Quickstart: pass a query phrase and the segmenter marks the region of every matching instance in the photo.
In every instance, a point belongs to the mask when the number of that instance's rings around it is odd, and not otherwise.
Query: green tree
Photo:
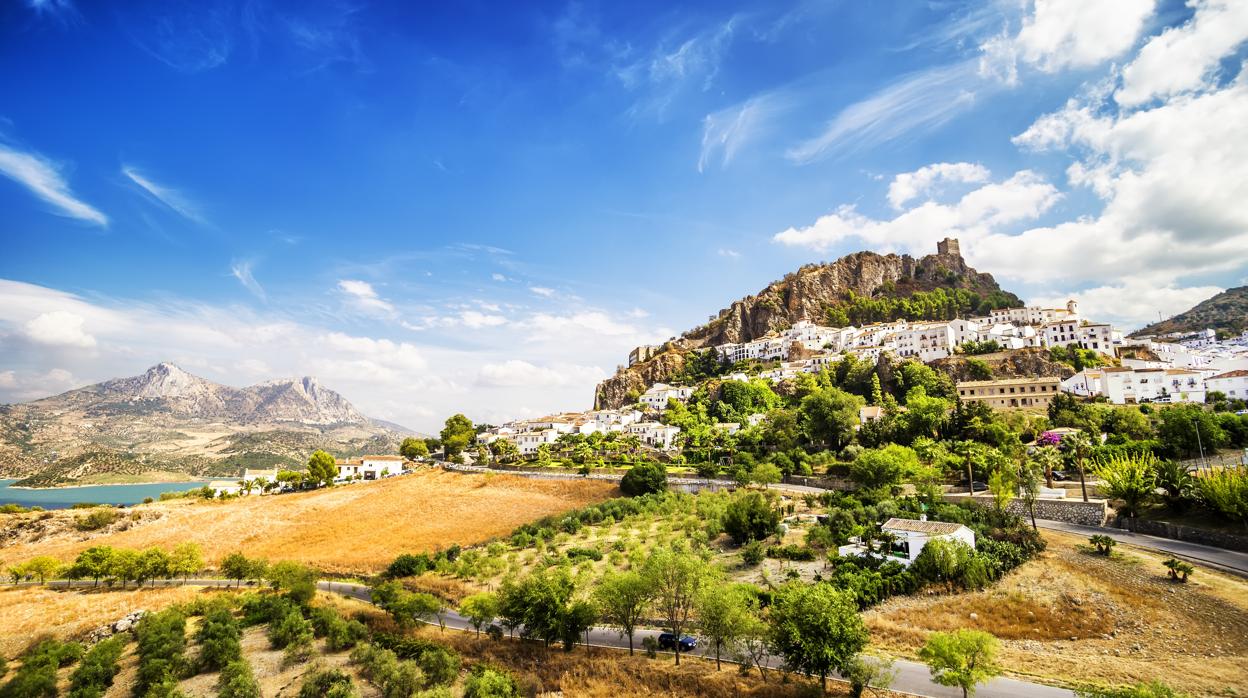
[[[196,632],[196,639],[200,646],[198,669],[205,672],[219,670],[242,657],[241,640],[241,626],[227,606],[217,604],[204,615],[203,621]]]
[[[1019,493],[1033,524],[1033,530],[1039,531],[1036,521],[1035,508],[1040,497],[1042,480],[1041,467],[1034,459],[1024,458],[1020,460],[1018,474]]]
[[[854,434],[854,428],[858,423],[858,413],[864,402],[861,398],[836,388],[826,388],[815,392],[802,399],[799,407],[802,431],[812,443],[825,444],[830,448],[839,451],[851,442]]]
[[[246,659],[239,659],[228,663],[219,675],[217,687],[219,698],[261,698],[260,686],[254,675],[250,666]]]
[[[429,456],[429,450],[425,440],[412,437],[407,437],[402,441],[399,451],[400,455],[409,460],[417,460],[425,458]]]
[[[669,547],[658,547],[653,549],[643,568],[643,574],[654,591],[654,607],[670,630],[679,638],[688,627],[703,588],[713,579],[713,571],[703,559],[689,552]],[[676,666],[680,663],[680,643],[676,642]]]
[[[781,587],[775,594],[770,614],[770,635],[772,648],[783,657],[788,668],[820,677],[822,687],[826,692],[826,678],[831,671],[846,673],[852,668],[854,659],[867,644],[868,634],[862,621],[852,592],[839,590],[827,583],[806,584],[794,582]]]
[[[922,465],[915,451],[910,448],[895,444],[890,444],[880,449],[868,449],[859,454],[850,466],[850,477],[863,488],[869,489],[897,487],[907,478],[927,478],[935,475]]]
[[[253,562],[240,552],[234,552],[227,555],[222,561],[220,565],[220,572],[228,579],[236,580],[237,585],[241,587],[241,582],[245,579],[250,578],[254,568]]]
[[[520,452],[517,446],[512,440],[505,438],[497,438],[490,445],[491,451],[499,463],[510,463],[518,460],[520,456]]]
[[[764,539],[778,532],[781,518],[781,514],[763,493],[753,491],[735,495],[726,507],[722,518],[724,531],[740,546],[752,541]]]
[[[83,657],[79,665],[70,675],[70,683],[69,698],[101,698],[109,687],[113,684],[114,678],[120,669],[119,660],[128,640],[123,636],[115,636],[95,644]]]
[[[328,485],[338,476],[338,470],[334,458],[326,452],[318,449],[311,454],[307,464],[309,480],[324,485]]]
[[[169,555],[159,548],[151,547],[144,550],[139,554],[135,578],[140,587],[144,581],[151,580],[154,586],[155,579],[169,578],[170,559]]]
[[[186,541],[174,547],[169,559],[169,573],[175,577],[181,577],[184,581],[190,576],[199,574],[205,567],[201,548],[196,542]]]
[[[1087,503],[1088,497],[1086,483],[1086,468],[1085,463],[1091,452],[1092,442],[1082,431],[1064,436],[1061,442],[1061,450],[1065,452],[1072,463],[1077,469],[1079,474],[1083,501]]]
[[[109,575],[109,567],[114,551],[110,546],[93,546],[81,552],[76,558],[75,565],[82,576],[92,578],[97,587],[101,579]]]
[[[1046,485],[1049,489],[1053,488],[1052,474],[1054,470],[1059,468],[1062,462],[1061,452],[1056,447],[1049,445],[1037,447],[1031,455],[1032,460],[1042,469],[1044,474]]]
[[[717,669],[721,669],[721,651],[730,648],[747,628],[750,620],[749,600],[745,592],[738,586],[729,584],[715,584],[704,587],[697,601],[697,614],[702,635],[706,637],[714,651]]]
[[[473,667],[464,684],[463,698],[512,698],[521,695],[515,680],[509,673],[500,668],[483,665],[478,665]]]
[[[976,630],[960,629],[951,633],[937,632],[930,635],[924,647],[920,650],[919,655],[929,667],[933,680],[940,685],[961,688],[964,698],[972,696],[978,684],[985,682],[1000,673],[1000,667],[994,662],[999,642],[991,634]]]
[[[475,439],[476,431],[472,421],[462,414],[455,414],[447,419],[443,428],[440,433],[440,440],[446,456],[449,459],[462,453]]]
[[[139,552],[130,549],[120,548],[114,550],[108,561],[108,576],[121,582],[124,589],[128,580],[136,579],[139,557]]]
[[[1158,439],[1163,443],[1174,457],[1195,456],[1214,452],[1227,445],[1227,436],[1215,414],[1205,410],[1203,405],[1177,405],[1158,410],[1157,414],[1160,421],[1157,428]]]
[[[60,563],[56,558],[46,555],[42,555],[33,558],[24,564],[27,573],[36,577],[41,584],[45,582],[48,578],[53,576],[60,567]]]
[[[620,481],[620,489],[626,495],[632,497],[667,491],[667,473],[666,468],[663,464],[652,461],[642,461],[632,466]]]
[[[459,613],[469,620],[479,636],[482,628],[492,622],[498,614],[498,598],[494,593],[484,592],[466,597],[460,602]]]
[[[630,571],[607,573],[594,590],[593,595],[598,608],[598,613],[605,622],[620,629],[620,635],[628,637],[630,656],[634,653],[634,637],[636,626],[642,619],[654,593],[650,580],[638,572]]]
[[[1202,502],[1228,519],[1241,521],[1248,529],[1248,468],[1224,468],[1200,473],[1194,480],[1196,490]]]
[[[548,649],[552,642],[565,638],[565,620],[574,590],[574,583],[565,568],[549,568],[531,574],[519,580],[505,580],[499,592],[499,614],[510,628],[523,627],[523,636],[541,638]]]
[[[1007,467],[998,467],[990,474],[988,482],[989,491],[993,496],[995,510],[1001,515],[1005,512],[1009,504],[1017,496],[1018,484],[1017,473],[1013,472]]]
[[[1093,472],[1101,481],[1105,492],[1111,498],[1122,502],[1121,513],[1130,516],[1138,515],[1142,506],[1151,499],[1157,486],[1156,479],[1156,457],[1150,454],[1122,454],[1113,456],[1096,465]]]

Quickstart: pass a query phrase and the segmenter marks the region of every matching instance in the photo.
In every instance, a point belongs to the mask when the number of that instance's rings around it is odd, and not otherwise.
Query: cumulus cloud
[[[972,163],[961,162],[957,163],[935,163],[911,172],[897,174],[889,186],[888,197],[890,204],[896,209],[900,209],[906,203],[915,198],[926,194],[940,183],[978,183],[986,181],[991,174],[986,167]]]
[[[937,240],[950,236],[971,240],[984,237],[1000,226],[1036,218],[1051,208],[1062,196],[1042,175],[1024,169],[1003,182],[987,184],[966,194],[953,204],[944,204],[928,201],[911,208],[888,220],[875,219],[859,213],[854,205],[843,205],[832,213],[819,218],[810,226],[786,229],[774,235],[773,240],[781,244],[823,251],[850,239],[861,240],[874,248],[924,251],[932,249]]]
[[[24,328],[26,336],[33,341],[43,345],[63,347],[92,348],[96,346],[96,339],[84,330],[84,317],[68,311],[58,310],[40,314],[25,323]]]
[[[0,173],[25,187],[34,195],[54,207],[59,214],[105,227],[109,224],[108,217],[97,209],[76,197],[66,181],[61,167],[36,153],[20,151],[0,142]]]
[[[1025,16],[1016,35],[1005,31],[983,43],[979,69],[980,75],[992,75],[1012,85],[1018,80],[1017,62],[1021,61],[1050,73],[1070,68],[1084,68],[1098,65],[1131,49],[1154,11],[1155,0],[1118,0],[1114,2],[1088,2],[1084,0],[1035,0],[1032,11]]]
[[[1218,286],[1201,286],[1181,287],[1168,285],[1161,286],[1143,282],[1129,281],[1125,283],[1100,286],[1063,293],[1048,293],[1029,299],[1031,303],[1048,307],[1062,307],[1068,299],[1078,300],[1083,315],[1124,327],[1139,327],[1182,312],[1222,291]]]
[[[1124,106],[1138,106],[1159,97],[1165,97],[1208,87],[1215,81],[1223,57],[1248,40],[1248,4],[1239,0],[1194,0],[1194,16],[1183,25],[1166,29],[1163,33],[1149,40],[1122,72],[1122,86],[1113,94],[1117,103]]]

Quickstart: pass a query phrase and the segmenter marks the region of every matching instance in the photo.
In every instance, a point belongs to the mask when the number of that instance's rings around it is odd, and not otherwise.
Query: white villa
[[[929,540],[941,538],[961,541],[973,549],[975,545],[974,533],[964,525],[953,523],[895,518],[891,518],[881,526],[881,533],[889,534],[894,538],[889,551],[873,551],[869,554],[893,560],[907,566],[912,564]],[[843,555],[853,555],[868,554],[865,548],[860,542],[840,547],[839,552]]]
[[[676,387],[661,383],[656,383],[638,398],[641,403],[652,409],[662,411],[666,409],[669,399],[675,399],[679,401],[687,400],[693,393],[693,387]]]
[[[377,480],[387,476],[400,474],[403,470],[405,459],[401,456],[387,456],[372,455],[359,458],[347,459],[335,459],[338,470],[338,479],[345,480],[359,478],[365,480]]]
[[[1225,394],[1229,399],[1248,399],[1248,370],[1240,369],[1218,374],[1205,379],[1205,388],[1210,391],[1219,391]]]

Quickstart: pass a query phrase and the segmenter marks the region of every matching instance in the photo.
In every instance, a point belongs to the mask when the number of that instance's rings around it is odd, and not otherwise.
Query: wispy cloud
[[[62,173],[62,168],[37,153],[19,151],[0,142],[0,173],[26,187],[36,196],[53,206],[63,215],[107,227],[109,219],[102,212],[77,198],[70,189]]]
[[[534,294],[544,298],[552,298],[556,293],[555,289],[538,286],[530,286],[529,289]]]
[[[733,41],[742,18],[734,16],[673,41],[663,41],[636,61],[614,67],[613,73],[625,87],[642,91],[642,97],[627,111],[632,118],[651,117],[662,121],[671,105],[681,93],[690,88],[695,88],[705,92],[711,89],[719,73],[721,63]]]
[[[264,289],[258,281],[254,278],[253,269],[254,264],[252,260],[242,260],[233,262],[231,266],[231,274],[251,293],[263,301],[267,300],[266,294]]]
[[[740,258],[740,253],[735,250],[727,248],[721,248],[716,251],[719,256],[735,259]]]
[[[726,167],[744,146],[762,136],[776,117],[790,106],[790,100],[783,89],[757,95],[739,104],[707,115],[703,121],[703,135],[697,170],[702,173],[718,155],[720,165]]]
[[[979,78],[976,60],[927,69],[907,76],[864,99],[845,108],[828,123],[821,133],[796,145],[787,152],[788,158],[799,163],[807,163],[827,157],[872,147],[898,138],[924,133],[942,125],[974,104],[978,91],[988,89],[989,83]]]
[[[27,0],[27,4],[40,18],[51,19],[66,25],[75,24],[81,20],[81,16],[71,0]]]
[[[205,221],[195,205],[191,202],[179,191],[169,187],[161,185],[153,181],[149,176],[145,176],[132,166],[126,165],[121,168],[121,172],[134,183],[157,201],[185,218],[203,224]]]
[[[388,301],[380,297],[371,284],[365,281],[345,279],[338,282],[337,287],[354,307],[368,315],[391,317],[395,314],[395,307]]]

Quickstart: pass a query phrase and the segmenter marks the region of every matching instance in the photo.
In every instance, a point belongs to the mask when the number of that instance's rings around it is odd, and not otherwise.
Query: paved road
[[[931,698],[960,698],[962,691],[934,684],[925,664],[898,659],[894,664],[896,677],[891,687],[893,691]],[[994,679],[978,688],[975,694],[983,698],[1073,698],[1074,694],[1069,690],[1002,677]],[[592,628],[588,633],[588,642],[591,646],[627,651],[628,639],[615,630],[608,628]],[[345,596],[371,603],[371,592],[367,586],[353,583],[325,581],[318,581],[317,586],[320,590]],[[233,580],[211,579],[190,579],[184,582],[180,580],[157,580],[146,585],[160,587],[185,585],[223,588],[233,588],[237,586]],[[455,612],[447,610],[442,619],[447,628],[475,633],[469,621]],[[93,581],[50,581],[47,586],[62,587],[92,587]],[[659,630],[640,629],[635,633],[634,645],[640,650],[643,638],[649,636],[657,638]],[[713,659],[713,653],[708,655],[706,647],[698,647],[691,655]],[[769,668],[778,668],[781,662],[778,658],[772,657],[765,662]],[[23,582],[18,586],[35,586],[38,582]],[[242,588],[255,588],[255,584],[243,583]]]
[[[1248,553],[1212,547],[1184,541],[1138,533],[1107,527],[1095,527],[1048,520],[1038,519],[1037,524],[1041,527],[1085,536],[1106,535],[1121,543],[1154,551],[1170,554],[1242,576],[1248,576]]]

